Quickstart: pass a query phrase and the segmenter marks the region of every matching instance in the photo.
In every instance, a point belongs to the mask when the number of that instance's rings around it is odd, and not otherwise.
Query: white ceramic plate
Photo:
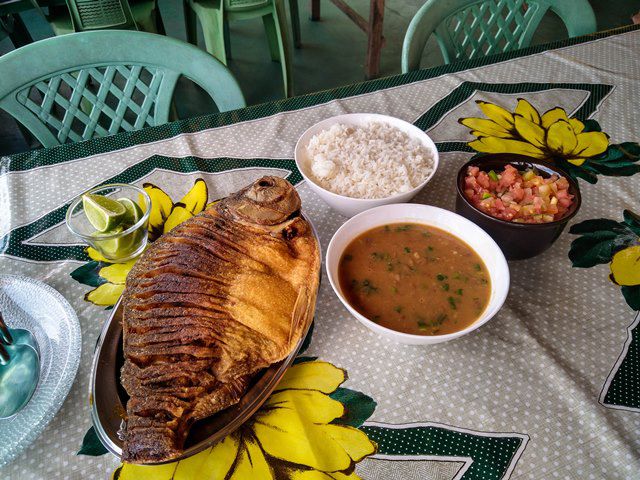
[[[454,339],[473,331],[486,323],[499,311],[507,297],[510,281],[508,264],[500,248],[486,232],[472,222],[457,214],[437,207],[417,204],[392,204],[370,209],[350,219],[337,230],[329,244],[326,257],[326,268],[330,282],[337,296],[353,316],[368,328],[385,337],[401,343],[421,345],[438,343]],[[347,301],[341,290],[338,279],[338,264],[344,250],[357,236],[373,228],[394,223],[419,223],[439,228],[465,241],[483,260],[489,272],[491,280],[491,295],[488,305],[480,317],[468,327],[460,331],[448,334],[428,336],[403,333],[386,328],[368,319],[356,311]]]
[[[0,467],[7,464],[36,439],[59,410],[73,383],[79,364],[81,349],[81,332],[77,317],[73,309],[62,295],[51,287],[37,280],[26,277],[10,275],[0,275],[0,309],[8,327],[28,329],[35,337],[40,351],[41,366],[39,383],[31,399],[24,409],[8,419],[0,419]]]
[[[323,120],[306,130],[297,142],[295,149],[295,158],[296,164],[302,175],[314,192],[331,207],[342,215],[350,217],[371,208],[388,204],[408,202],[427,185],[437,170],[439,161],[438,151],[434,143],[426,133],[412,124],[400,119],[386,115],[367,113],[355,113],[336,116]],[[405,133],[411,138],[418,140],[433,154],[433,168],[427,177],[415,188],[407,192],[380,199],[372,199],[352,198],[331,192],[319,186],[309,177],[310,169],[310,160],[306,152],[306,147],[313,136],[322,131],[327,129],[336,124],[364,126],[371,122],[377,122],[389,124]]]

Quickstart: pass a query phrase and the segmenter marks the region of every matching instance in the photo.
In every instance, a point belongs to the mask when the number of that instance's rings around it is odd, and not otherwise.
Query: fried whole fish
[[[181,224],[152,244],[129,273],[123,298],[124,363],[121,373],[121,382],[129,396],[122,460],[134,463],[153,463],[173,459],[182,452],[185,439],[192,424],[238,402],[248,388],[255,373],[287,357],[295,347],[313,318],[321,264],[319,247],[308,222],[300,216],[301,200],[291,184],[284,179],[267,176]]]

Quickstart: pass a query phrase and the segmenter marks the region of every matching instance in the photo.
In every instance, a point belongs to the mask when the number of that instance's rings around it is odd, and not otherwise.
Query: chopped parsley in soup
[[[441,335],[463,330],[478,319],[488,304],[491,290],[490,279],[486,266],[476,252],[462,240],[440,229],[426,225],[410,223],[398,223],[375,228],[362,234],[352,241],[344,251],[339,263],[339,280],[341,289],[350,305],[367,318],[383,326],[400,332],[423,335]]]

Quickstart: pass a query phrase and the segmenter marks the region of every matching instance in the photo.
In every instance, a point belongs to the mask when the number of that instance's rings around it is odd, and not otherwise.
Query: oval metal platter
[[[103,328],[97,343],[93,360],[90,393],[92,421],[98,436],[105,447],[116,456],[121,457],[123,444],[122,432],[124,431],[126,406],[129,397],[120,383],[120,371],[124,361],[122,335],[123,308],[120,299]],[[208,448],[236,430],[258,410],[271,394],[286,371],[295,359],[313,323],[311,323],[290,355],[283,360],[274,364],[258,373],[255,377],[251,386],[238,403],[212,416],[194,423],[189,432],[182,455],[166,462],[158,462],[158,464],[171,462],[187,458]],[[316,229],[307,217],[303,217],[309,222],[318,243],[320,258],[323,258]]]

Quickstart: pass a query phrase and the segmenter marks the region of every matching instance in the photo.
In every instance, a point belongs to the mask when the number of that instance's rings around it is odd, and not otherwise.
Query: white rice
[[[307,153],[310,160],[310,176],[312,180],[325,189],[337,194],[357,198],[384,198],[409,191],[418,186],[432,172],[434,164],[433,154],[430,149],[397,128],[382,122],[371,122],[364,126],[337,124],[313,136],[307,147]]]

